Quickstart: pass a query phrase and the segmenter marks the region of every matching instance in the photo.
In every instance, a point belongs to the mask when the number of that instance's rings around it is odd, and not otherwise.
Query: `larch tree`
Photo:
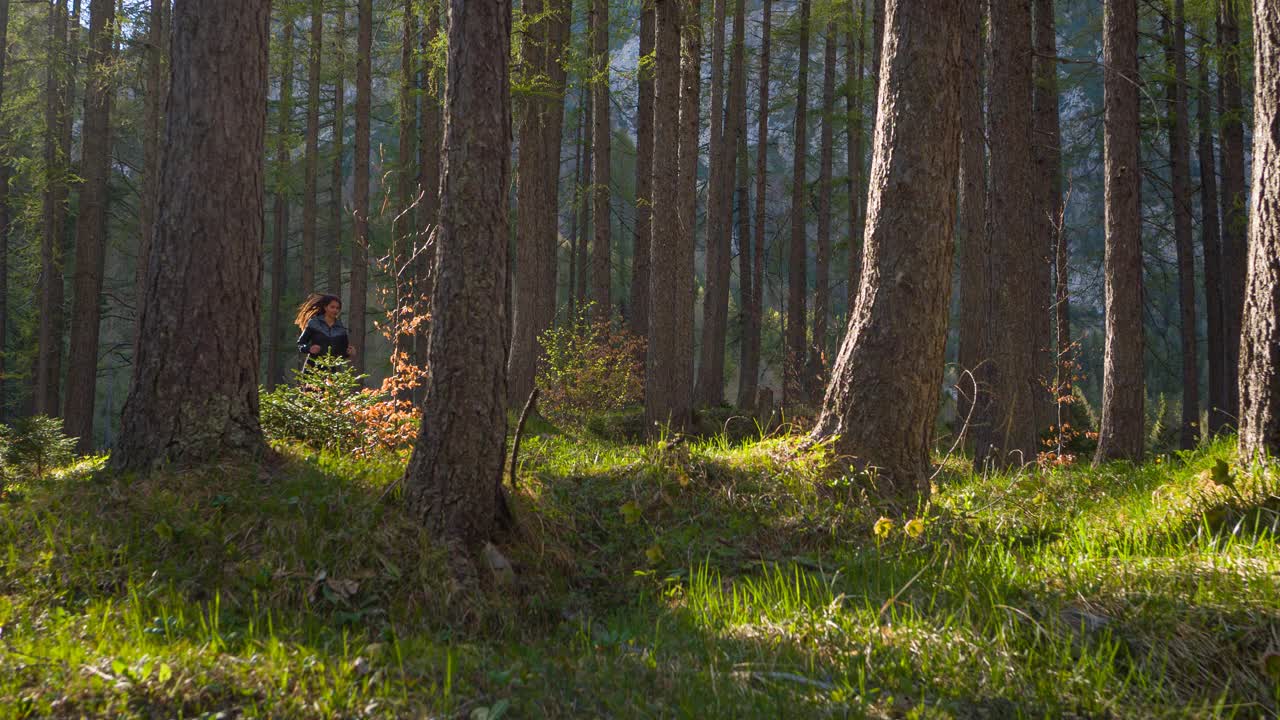
[[[723,403],[724,361],[731,263],[732,195],[735,167],[736,137],[731,139],[725,115],[724,69],[726,25],[726,0],[714,0],[712,27],[712,46],[710,76],[709,159],[710,173],[708,179],[705,242],[705,290],[703,296],[703,319],[694,400],[696,406],[709,407]]]
[[[8,262],[11,219],[9,184],[12,171],[11,160],[8,156],[0,153],[0,422],[6,418],[6,410],[3,400],[5,396],[5,375],[8,364],[6,355],[7,345],[5,341],[9,318],[9,307],[7,302],[9,273]],[[10,12],[10,0],[0,0],[0,107],[3,107],[5,95],[5,75],[8,59],[8,47],[7,43]],[[0,128],[0,148],[8,148],[8,128]]]
[[[345,114],[345,82],[348,65],[346,27],[347,7],[346,0],[337,0],[335,27],[333,35],[334,59],[334,99],[332,137],[332,160],[330,190],[330,235],[326,252],[326,292],[340,297],[342,288],[343,232],[346,222],[346,214],[343,189],[346,127]]]
[[[984,3],[964,2],[960,28],[964,71],[961,77],[960,119],[961,123],[961,154],[959,168],[957,243],[959,273],[958,360],[958,417],[969,424],[967,439],[978,440],[986,436],[985,423],[989,418],[985,403],[990,393],[988,369],[984,360],[988,349],[984,335],[989,320],[991,246],[988,232],[987,153],[986,123],[983,80],[985,73],[984,60],[986,56]]]
[[[93,448],[94,399],[96,395],[103,278],[106,249],[108,183],[111,167],[111,140],[110,123],[114,85],[110,71],[113,61],[113,40],[115,36],[115,9],[113,0],[91,0],[88,56],[83,115],[81,171],[82,178],[76,226],[76,252],[63,429],[77,440],[77,451],[88,454]]]
[[[169,115],[161,185],[170,191],[161,195],[141,314],[141,327],[129,396],[124,407],[121,431],[110,461],[115,469],[147,471],[167,465],[183,466],[261,456],[266,448],[258,417],[259,336],[256,332],[261,303],[258,292],[262,276],[264,171],[270,3],[265,0],[224,0],[218,3],[178,0],[173,11],[172,78],[167,105]],[[234,342],[209,341],[217,337],[235,338]]]
[[[754,214],[752,245],[752,285],[754,289],[750,305],[745,307],[744,333],[740,350],[738,407],[743,408],[756,408],[759,383],[764,290],[763,270],[767,200],[769,131],[769,88],[772,0],[763,0],[760,23],[761,41],[759,57],[756,172],[755,177],[756,198],[753,210]]]
[[[373,19],[372,0],[358,0],[358,29],[357,34],[355,127],[353,172],[354,176],[354,236],[351,248],[350,300],[346,307],[347,323],[351,343],[361,352],[366,335],[366,322],[370,229],[370,176],[371,102],[372,96],[371,71],[372,29]],[[364,368],[364,353],[358,352],[353,363],[359,370]]]
[[[928,495],[931,441],[944,365],[960,146],[961,34],[954,31],[961,24],[963,0],[888,0],[882,78],[874,140],[864,262],[858,302],[852,314],[810,442],[833,440],[833,451],[874,476],[882,494],[904,504]]]
[[[1036,412],[1041,390],[1037,361],[1041,338],[1036,326],[1048,323],[1047,306],[1048,283],[1039,284],[1041,265],[1047,274],[1045,244],[1036,237],[1032,217],[1034,179],[1032,133],[1032,25],[1031,0],[994,0],[990,5],[991,81],[989,89],[990,117],[990,280],[989,303],[984,315],[997,321],[985,323],[983,349],[979,356],[986,364],[980,380],[990,388],[989,402],[984,403],[983,434],[977,441],[976,460],[979,466],[989,463],[1004,465],[1034,462],[1038,452]]]
[[[784,341],[784,353],[783,404],[788,407],[804,405],[810,400],[806,392],[807,382],[805,370],[808,355],[807,322],[807,298],[808,292],[807,269],[808,256],[807,247],[807,153],[809,34],[811,0],[798,0],[798,15],[799,31],[795,110],[793,130],[793,161],[791,185],[790,226],[787,269],[787,296]]]
[[[808,395],[816,398],[825,382],[828,340],[828,322],[831,314],[830,269],[832,250],[832,206],[834,150],[834,117],[837,52],[836,23],[831,19],[826,28],[824,47],[824,67],[822,93],[822,120],[819,143],[819,176],[817,188],[817,226],[815,256],[813,323],[813,337],[810,351],[808,379],[810,384]]]
[[[511,27],[511,0],[450,0],[448,31],[449,58],[445,102],[443,175],[429,359],[430,368],[421,429],[405,474],[407,506],[423,520],[430,533],[450,548],[454,575],[465,582],[475,570],[470,561],[499,528],[506,507],[500,484],[505,452],[507,396],[505,362],[509,336],[506,318],[509,226],[508,211],[511,118],[508,69]]]
[[[1197,127],[1198,134],[1197,155],[1202,218],[1200,226],[1203,261],[1203,288],[1206,310],[1206,342],[1208,373],[1208,426],[1211,434],[1217,434],[1234,421],[1226,415],[1227,394],[1226,389],[1227,376],[1226,367],[1231,354],[1225,341],[1225,315],[1222,291],[1222,257],[1217,182],[1217,168],[1214,138],[1213,99],[1215,94],[1210,85],[1209,65],[1210,47],[1203,40],[1198,48]]]
[[[1170,76],[1166,84],[1166,99],[1168,103],[1169,131],[1168,135],[1173,209],[1175,252],[1178,272],[1179,324],[1181,353],[1182,404],[1179,443],[1184,450],[1195,447],[1199,436],[1199,373],[1197,332],[1195,260],[1190,177],[1190,162],[1184,5],[1183,0],[1174,0],[1172,18],[1167,20],[1166,69]]]
[[[652,231],[654,127],[654,76],[651,56],[654,51],[656,18],[653,0],[642,0],[639,30],[639,55],[642,60],[637,70],[638,79],[636,130],[636,201],[633,256],[629,300],[629,327],[635,336],[644,337],[648,334],[650,293],[650,242]]]
[[[303,222],[301,249],[301,286],[299,295],[304,296],[316,291],[316,252],[318,232],[318,185],[321,81],[324,17],[323,0],[311,0],[310,15],[310,35],[308,49],[308,80],[304,167]]]
[[[1035,50],[1034,65],[1033,121],[1036,188],[1034,231],[1048,259],[1045,266],[1053,269],[1053,289],[1050,295],[1045,287],[1036,290],[1052,298],[1052,340],[1042,331],[1041,336],[1047,357],[1038,364],[1039,371],[1048,373],[1043,379],[1050,382],[1054,393],[1040,393],[1051,407],[1050,425],[1061,426],[1072,381],[1069,299],[1069,267],[1068,238],[1064,225],[1064,208],[1055,7],[1055,0],[1035,0],[1033,42]]]
[[[682,329],[691,325],[692,308],[681,304],[687,288],[692,290],[692,276],[682,277],[684,228],[654,223],[650,241],[650,298],[646,361],[645,418],[650,427],[669,424],[681,429],[689,420],[691,408],[689,393],[692,367],[685,367],[692,340],[681,337]],[[680,212],[681,56],[682,0],[654,0],[655,10],[653,213],[655,217],[681,222]]]
[[[1254,127],[1249,254],[1241,348],[1241,383],[1240,454],[1247,459],[1280,456],[1280,2],[1256,0],[1253,5],[1255,87],[1254,92]]]
[[[281,22],[283,26],[280,66],[280,95],[277,105],[276,152],[274,180],[275,187],[273,216],[271,284],[268,326],[266,388],[270,390],[285,379],[281,364],[284,354],[284,307],[288,273],[288,244],[290,219],[289,214],[290,206],[289,179],[291,167],[290,137],[292,130],[295,20],[289,4],[282,4]]]
[[[1144,405],[1145,401],[1139,139],[1138,43],[1138,0],[1106,0],[1104,7],[1104,73],[1105,273],[1106,319],[1102,413],[1095,463],[1117,460],[1140,461],[1144,450]]]
[[[1219,58],[1219,84],[1220,100],[1219,113],[1221,152],[1221,292],[1223,297],[1225,362],[1224,367],[1224,394],[1222,412],[1229,426],[1238,426],[1239,405],[1241,330],[1245,277],[1248,254],[1247,242],[1248,226],[1244,130],[1244,112],[1242,98],[1240,56],[1242,50],[1239,24],[1240,0],[1219,0],[1217,37]]]
[[[593,316],[600,320],[611,318],[611,215],[610,206],[611,184],[611,119],[609,83],[609,0],[592,0],[591,21],[592,53],[592,110],[593,116],[592,135],[593,157],[591,188],[592,215],[593,219],[591,254],[591,299],[594,303]]]

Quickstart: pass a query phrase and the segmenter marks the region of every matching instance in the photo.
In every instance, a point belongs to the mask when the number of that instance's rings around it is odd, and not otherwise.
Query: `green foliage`
[[[590,318],[591,308],[587,307],[572,323],[547,330],[540,339],[544,355],[536,380],[543,414],[557,423],[582,428],[595,416],[610,416],[643,404],[644,376],[641,360],[645,351],[644,341],[617,323]],[[602,435],[614,435],[606,428],[612,422],[605,420]]]
[[[8,427],[0,427],[0,442],[5,466],[3,475],[27,476],[37,480],[44,480],[53,469],[69,464],[74,458],[76,439],[67,437],[64,432],[61,420],[44,416],[31,416],[18,420]]]

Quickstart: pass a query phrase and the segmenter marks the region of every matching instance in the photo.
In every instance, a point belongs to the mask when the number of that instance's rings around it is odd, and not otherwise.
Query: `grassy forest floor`
[[[862,480],[840,476],[822,451],[798,454],[794,437],[736,444],[720,438],[666,446],[617,443],[560,434],[541,426],[524,438],[515,507],[521,530],[501,545],[517,571],[508,585],[458,593],[445,581],[444,561],[399,502],[398,460],[359,460],[282,446],[283,465],[268,475],[238,466],[131,481],[95,473],[101,459],[64,469],[41,483],[19,483],[0,505],[0,717],[803,717],[1275,717],[1280,700],[1280,548],[1277,544],[1280,475],[1228,469],[1230,442],[1132,467],[1058,469],[1044,474],[974,476],[958,458],[943,462],[931,504],[917,513],[884,521]]]

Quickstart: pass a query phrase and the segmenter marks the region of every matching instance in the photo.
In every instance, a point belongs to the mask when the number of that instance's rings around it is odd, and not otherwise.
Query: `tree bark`
[[[585,240],[581,236],[585,229],[585,209],[580,213],[579,202],[584,203],[581,194],[584,171],[584,166],[586,115],[581,101],[582,95],[580,91],[576,109],[577,123],[574,140],[575,155],[570,210],[570,239],[567,294],[568,321],[573,324],[578,318],[581,305],[580,298],[579,267],[580,245]],[[580,225],[580,217],[583,221]]]
[[[830,270],[832,213],[831,204],[833,165],[835,82],[837,55],[835,21],[830,21],[827,26],[824,51],[823,104],[820,137],[820,165],[818,187],[817,227],[815,261],[813,332],[807,376],[810,386],[807,395],[816,398],[822,391],[826,379],[828,336],[828,322],[830,314]]]
[[[1223,409],[1230,427],[1238,425],[1240,406],[1239,392],[1240,376],[1241,325],[1244,296],[1245,269],[1249,252],[1246,245],[1249,221],[1246,204],[1244,145],[1244,112],[1242,100],[1240,61],[1241,48],[1238,19],[1240,0],[1219,0],[1218,48],[1220,55],[1219,77],[1222,169],[1221,259],[1223,308],[1225,321],[1223,338],[1226,348]]]
[[[680,128],[679,145],[678,262],[674,269],[677,283],[675,293],[670,297],[677,306],[676,344],[677,350],[675,386],[682,397],[679,405],[690,406],[694,390],[694,309],[696,301],[696,277],[697,193],[701,131],[701,67],[703,30],[701,22],[701,0],[683,0],[683,13],[681,17],[681,53]],[[691,417],[691,413],[683,412],[680,417]]]
[[[708,196],[705,228],[705,285],[699,359],[694,394],[694,404],[703,408],[723,404],[724,364],[731,259],[732,191],[735,168],[732,162],[736,148],[736,137],[731,138],[725,115],[724,68],[726,17],[725,0],[714,0],[710,78],[709,161]]]
[[[962,21],[962,0],[889,0],[884,55],[884,75],[875,135],[865,260],[858,301],[847,330],[811,441],[834,439],[833,452],[874,475],[881,493],[905,504],[928,496],[931,441],[944,365],[960,145],[960,80],[962,71],[960,34],[953,31]]]
[[[1144,450],[1144,360],[1139,143],[1139,106],[1137,44],[1138,13],[1136,0],[1106,0],[1104,18],[1104,145],[1106,240],[1104,265],[1106,302],[1106,330],[1102,418],[1095,463],[1122,459],[1140,461]]]
[[[289,195],[288,190],[291,161],[289,138],[292,126],[294,17],[286,5],[282,17],[283,28],[280,95],[277,107],[277,132],[272,259],[272,276],[270,296],[266,389],[271,390],[284,379],[281,363],[284,355],[284,294],[287,281],[287,267],[289,224]]]
[[[1186,60],[1184,0],[1174,0],[1172,23],[1166,21],[1168,37],[1166,59],[1171,77],[1166,89],[1169,106],[1169,145],[1174,222],[1174,235],[1178,277],[1180,320],[1182,398],[1180,445],[1184,450],[1195,447],[1199,437],[1199,376],[1197,330],[1197,318],[1195,306],[1195,266],[1193,240],[1193,222],[1191,202]]]
[[[764,240],[767,211],[767,199],[769,104],[769,75],[770,65],[772,0],[763,0],[761,18],[761,45],[760,52],[756,174],[755,220],[753,229],[752,278],[753,294],[751,304],[745,307],[747,318],[741,353],[738,404],[740,408],[755,408],[758,389],[762,325]]]
[[[592,136],[594,132],[593,109],[594,102],[585,86],[580,95],[579,114],[585,109],[581,138],[583,159],[582,178],[578,194],[580,218],[578,251],[577,256],[577,278],[576,299],[580,314],[584,312],[590,295],[590,274],[591,266],[589,252],[593,239],[592,210],[594,196],[591,192],[593,168],[593,149]]]
[[[810,399],[806,392],[805,364],[808,355],[807,324],[807,210],[808,200],[806,170],[807,160],[808,85],[810,0],[799,0],[799,27],[797,85],[793,134],[793,168],[791,185],[790,238],[788,254],[788,287],[785,333],[783,403],[786,408],[806,405]]]
[[[1253,5],[1255,88],[1253,165],[1248,269],[1241,349],[1241,388],[1240,454],[1245,460],[1280,456],[1280,4],[1257,0]]]
[[[62,307],[64,299],[64,285],[62,267],[62,240],[66,209],[65,205],[70,143],[64,141],[63,126],[68,123],[69,111],[68,97],[70,84],[65,63],[69,45],[67,36],[68,16],[65,0],[56,0],[49,4],[49,38],[46,61],[46,132],[44,154],[45,187],[42,200],[42,228],[40,252],[40,275],[38,283],[39,313],[37,328],[37,347],[32,394],[32,413],[39,415],[57,415],[59,410],[62,338]]]
[[[637,145],[636,172],[636,205],[632,270],[629,304],[630,308],[629,325],[636,337],[644,337],[648,334],[650,293],[650,241],[652,230],[654,128],[654,77],[651,66],[642,64],[638,70],[638,101],[636,127]],[[656,19],[653,0],[642,0],[640,24],[639,56],[646,59],[654,52]]]
[[[141,193],[139,217],[140,231],[136,263],[135,288],[135,335],[141,300],[144,296],[148,259],[155,226],[155,218],[159,192],[159,177],[161,157],[162,123],[166,76],[164,72],[169,44],[166,23],[168,0],[151,0],[150,5],[146,61],[146,95],[144,112],[143,165],[143,188]]]
[[[345,115],[345,81],[348,65],[347,56],[346,21],[347,11],[346,0],[337,0],[336,22],[334,36],[336,68],[335,73],[333,136],[333,158],[330,196],[331,236],[326,255],[327,292],[340,297],[342,288],[342,254],[343,231],[346,221],[344,198],[344,147],[346,126]]]
[[[846,288],[846,303],[850,315],[856,304],[861,263],[861,248],[864,231],[864,204],[866,196],[864,168],[864,119],[863,115],[864,99],[864,62],[866,7],[866,0],[860,0],[856,18],[847,38],[846,57],[847,165],[849,177],[848,200],[849,207]]]
[[[360,350],[365,350],[366,325],[370,195],[370,147],[372,8],[372,0],[358,0],[358,39],[356,83],[357,87],[355,117],[354,199],[355,229],[351,251],[350,300],[348,304],[348,325],[351,342]],[[361,351],[352,363],[361,371],[364,367],[364,355]]]
[[[1034,15],[1035,76],[1033,101],[1034,143],[1038,197],[1036,201],[1035,232],[1045,252],[1045,260],[1041,265],[1046,271],[1053,270],[1052,291],[1046,286],[1037,286],[1036,291],[1052,304],[1037,322],[1040,354],[1036,369],[1053,392],[1038,392],[1044,406],[1038,426],[1044,428],[1044,414],[1048,413],[1048,424],[1059,427],[1064,419],[1064,397],[1070,397],[1072,372],[1071,364],[1068,283],[1068,254],[1063,212],[1063,192],[1055,11],[1055,0],[1035,0]],[[1054,329],[1049,331],[1050,318]]]
[[[216,4],[179,0],[173,11],[172,81],[168,100],[167,151],[162,162],[162,186],[171,190],[161,196],[130,392],[124,407],[121,434],[110,461],[115,469],[148,471],[170,464],[181,466],[258,457],[266,450],[258,419],[259,316],[262,267],[265,138],[270,4],[264,0],[224,0]]]
[[[959,266],[958,393],[957,413],[962,422],[968,421],[967,439],[980,439],[987,436],[986,422],[989,418],[987,407],[990,391],[984,331],[989,322],[991,245],[987,224],[987,124],[984,109],[984,86],[986,43],[984,39],[984,3],[964,2],[962,9],[961,41],[964,72],[961,78],[961,155],[959,171],[958,242]]]
[[[1198,49],[1199,68],[1197,110],[1198,142],[1198,165],[1202,214],[1201,223],[1201,239],[1204,262],[1204,291],[1206,306],[1206,343],[1208,367],[1208,419],[1210,434],[1217,434],[1232,423],[1225,410],[1227,401],[1226,382],[1229,351],[1225,339],[1225,312],[1222,293],[1222,259],[1217,182],[1217,171],[1214,144],[1213,97],[1208,68],[1210,49],[1203,40]]]
[[[420,94],[419,180],[422,196],[418,206],[419,250],[416,262],[414,307],[418,317],[429,317],[431,298],[434,292],[434,274],[435,240],[439,219],[443,126],[440,83],[437,79],[438,69],[432,62],[431,45],[441,32],[440,5],[437,0],[428,0],[420,43],[423,60]],[[429,322],[419,322],[415,342],[415,357],[420,368],[428,368]],[[419,403],[426,389],[420,386],[415,393],[415,403]]]
[[[735,169],[736,183],[733,192],[736,197],[737,243],[739,262],[739,285],[738,320],[741,329],[739,343],[743,343],[747,333],[748,308],[754,303],[755,289],[752,280],[750,216],[748,188],[749,180],[749,160],[747,150],[746,115],[747,95],[746,85],[745,36],[746,0],[736,0],[734,14],[734,32],[730,49],[729,109],[726,122],[731,126],[733,151],[730,166]],[[724,352],[719,353],[721,386],[724,381]],[[733,260],[726,257],[726,288],[729,282],[727,274]],[[728,215],[731,224],[734,217],[734,207],[730,207]],[[723,388],[719,400],[724,403]]]
[[[610,203],[611,181],[611,121],[609,83],[609,0],[593,0],[591,21],[594,74],[592,88],[593,118],[593,162],[591,192],[593,223],[593,240],[591,248],[591,298],[594,303],[592,316],[604,321],[611,317],[611,220]]]
[[[650,315],[647,352],[645,405],[647,421],[651,429],[657,424],[683,428],[690,419],[689,381],[692,369],[688,365],[691,340],[680,335],[691,321],[692,305],[684,306],[685,294],[692,286],[692,272],[684,264],[685,218],[680,210],[682,185],[681,168],[681,62],[682,0],[654,0],[656,17],[655,105],[653,179],[654,217],[675,219],[676,227],[654,225],[651,238]]]
[[[1037,407],[1044,392],[1038,376],[1041,338],[1037,325],[1047,322],[1047,281],[1040,283],[1042,268],[1047,274],[1047,261],[1033,224],[1033,139],[1031,13],[1030,0],[996,0],[991,3],[992,80],[990,88],[991,142],[991,277],[1002,281],[989,284],[990,305],[985,316],[999,320],[985,324],[984,358],[990,361],[983,380],[992,391],[982,424],[986,434],[978,441],[976,459],[980,466],[989,463],[1018,465],[1035,461],[1038,449]]]
[[[508,66],[511,23],[510,0],[450,0],[448,77],[445,105],[445,153],[429,361],[431,367],[420,433],[405,475],[407,503],[423,520],[430,533],[447,544],[460,561],[494,536],[503,506],[501,475],[505,453],[506,403],[505,361],[509,335],[506,323],[511,112],[509,101]]]
[[[316,259],[318,199],[319,125],[324,15],[322,0],[311,0],[310,39],[308,55],[308,89],[307,122],[305,143],[303,211],[303,226],[301,252],[301,282],[300,295],[304,297],[316,290]]]
[[[8,320],[8,271],[9,238],[11,227],[11,216],[9,204],[9,184],[11,173],[10,158],[0,154],[0,422],[8,418],[4,401],[6,370],[9,366],[6,353],[6,343]],[[0,107],[3,107],[5,92],[4,80],[8,56],[9,0],[0,0]],[[0,148],[8,148],[8,128],[0,128]]]
[[[415,203],[419,194],[418,103],[415,95],[418,65],[414,54],[420,40],[414,0],[403,0],[402,16],[401,68],[399,110],[398,164],[396,176],[396,189],[400,209],[393,224],[391,261],[395,274],[391,280],[394,294],[391,329],[393,344],[391,363],[392,372],[415,365],[415,334],[412,329],[414,282],[409,264],[419,237]],[[397,400],[412,400],[412,388],[400,386],[396,390]]]
[[[113,48],[115,9],[113,0],[90,0],[90,35],[82,137],[82,173],[84,181],[81,187],[76,228],[76,258],[64,422],[64,431],[77,439],[77,451],[86,454],[93,450],[93,427],[98,361],[100,310],[106,242],[106,210],[108,182],[110,175],[110,115],[114,85],[108,72],[113,62]]]

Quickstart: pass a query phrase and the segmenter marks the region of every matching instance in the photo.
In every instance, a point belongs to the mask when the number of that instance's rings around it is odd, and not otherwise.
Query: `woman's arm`
[[[314,331],[309,327],[304,329],[297,341],[298,352],[301,354],[312,354],[311,350]]]

